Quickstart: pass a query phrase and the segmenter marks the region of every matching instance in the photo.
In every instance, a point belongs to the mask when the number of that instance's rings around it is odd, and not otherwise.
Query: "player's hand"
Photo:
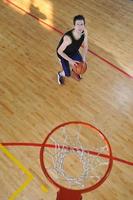
[[[86,63],[87,62],[83,61],[83,65],[86,65]]]
[[[75,60],[71,60],[69,63],[73,66],[72,67],[77,65],[77,64],[81,62]]]

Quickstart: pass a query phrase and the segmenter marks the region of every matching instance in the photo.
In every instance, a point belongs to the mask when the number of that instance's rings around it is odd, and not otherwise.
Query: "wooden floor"
[[[42,143],[47,135],[54,127],[63,122],[76,120],[88,122],[95,126],[103,132],[109,140],[113,151],[113,156],[128,161],[127,163],[119,162],[114,159],[113,168],[110,175],[104,184],[96,190],[83,195],[83,200],[131,200],[133,197],[133,94],[133,39],[132,35],[133,31],[133,1],[127,0],[74,0],[70,1],[64,0],[22,0],[12,0],[9,2],[1,0],[0,3],[0,142],[3,144],[0,148],[0,200],[44,200],[55,200],[57,189],[46,178],[41,170],[39,158],[40,147],[3,145],[6,143]],[[77,82],[71,78],[67,78],[63,87],[57,85],[56,74],[60,69],[55,50],[62,33],[72,28],[72,17],[78,14],[83,14],[86,18],[86,25],[89,37],[88,68],[81,81]],[[45,192],[43,185],[47,187],[48,192]],[[28,175],[30,182],[26,182]],[[51,28],[47,25],[50,25],[56,28]],[[24,12],[24,10],[31,14]],[[41,21],[37,20],[38,17]]]

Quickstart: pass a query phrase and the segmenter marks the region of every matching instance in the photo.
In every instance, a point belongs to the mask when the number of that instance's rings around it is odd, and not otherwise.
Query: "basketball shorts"
[[[71,72],[70,68],[69,63],[68,61],[61,57],[62,58],[59,58],[60,61],[62,66],[65,73],[65,76],[69,77],[70,75],[71,77]],[[80,62],[84,61],[83,60],[81,55],[78,51],[78,53],[71,57],[72,56],[68,56],[74,60],[76,60]]]

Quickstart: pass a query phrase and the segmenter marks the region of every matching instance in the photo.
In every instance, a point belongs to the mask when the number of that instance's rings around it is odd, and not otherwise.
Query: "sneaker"
[[[72,75],[71,73],[72,78],[76,79],[74,80],[80,81],[82,79],[80,75],[76,73],[72,70]]]
[[[60,72],[57,73],[57,78],[59,85],[63,85],[64,84],[64,80],[63,76],[60,75]]]
[[[82,79],[80,75],[76,74],[78,80],[81,80]]]

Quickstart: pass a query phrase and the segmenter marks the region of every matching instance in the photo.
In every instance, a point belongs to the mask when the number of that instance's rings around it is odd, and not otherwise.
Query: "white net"
[[[102,178],[108,166],[109,160],[102,155],[108,155],[108,148],[102,137],[98,133],[95,129],[89,129],[85,126],[79,125],[73,125],[71,126],[67,126],[59,129],[48,139],[47,144],[53,145],[53,148],[45,148],[45,154],[44,158],[45,166],[50,176],[59,184],[65,187],[73,189],[83,189],[89,186],[89,187],[93,185]]]

